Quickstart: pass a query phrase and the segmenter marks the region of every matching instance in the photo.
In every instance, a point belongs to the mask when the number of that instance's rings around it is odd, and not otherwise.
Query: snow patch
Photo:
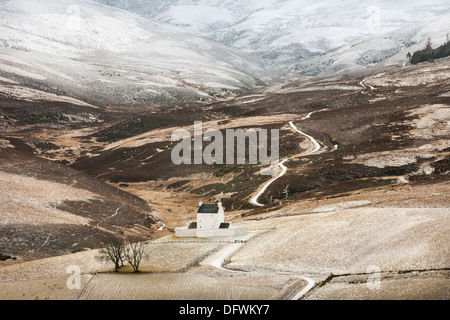
[[[6,95],[14,98],[29,101],[53,101],[64,102],[78,105],[82,106],[86,106],[94,108],[98,108],[97,107],[77,99],[65,96],[61,96],[43,91],[24,87],[18,86],[8,86],[0,85],[0,94]]]
[[[317,208],[313,210],[314,213],[331,212],[338,211],[351,208],[355,208],[370,205],[372,201],[365,200],[361,200],[363,201],[353,201],[343,202],[335,204],[322,206]]]

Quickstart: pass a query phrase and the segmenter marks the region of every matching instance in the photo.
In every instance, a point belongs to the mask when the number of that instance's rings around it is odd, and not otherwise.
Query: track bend
[[[255,206],[262,207],[265,206],[258,202],[259,197],[264,193],[271,184],[286,174],[288,168],[284,164],[288,161],[294,158],[293,156],[282,161],[278,165],[281,171],[277,176],[269,181],[260,189],[256,195],[251,198],[250,203]],[[304,156],[310,155],[317,152],[321,149],[321,145],[311,136],[299,130],[292,121],[288,123],[292,129],[296,132],[304,136],[310,140],[314,144],[315,149],[305,154],[301,154]],[[311,112],[301,120],[309,119],[314,112]],[[325,111],[325,109],[320,111]]]

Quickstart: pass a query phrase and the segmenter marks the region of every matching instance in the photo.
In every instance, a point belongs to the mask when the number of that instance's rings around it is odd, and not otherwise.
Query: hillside
[[[167,1],[111,0],[96,0],[107,5],[118,7],[184,30],[257,55],[276,71],[283,70],[277,75],[296,74],[332,74],[337,71],[347,71],[365,68],[388,60],[393,64],[405,62],[407,52],[423,45],[429,36],[438,44],[449,30],[449,18],[450,8],[447,2],[442,0],[424,1],[385,1],[379,0],[368,3],[360,0],[342,1],[325,1],[315,2],[294,0],[284,1],[225,1],[209,0],[189,1],[171,0]]]
[[[121,234],[127,237],[133,236],[142,239],[152,239],[155,235],[155,228],[159,220],[152,215],[154,210],[143,201],[135,196],[89,177],[63,165],[49,161],[19,150],[23,144],[13,141],[0,146],[0,212],[0,252],[14,258],[3,263],[8,264],[73,253],[98,248],[113,234]]]
[[[266,73],[259,59],[216,42],[190,34],[132,14],[87,0],[69,1],[57,1],[53,0],[37,1],[16,0],[0,2],[0,79],[8,80],[1,92],[21,89],[17,84],[26,85],[60,95],[68,95],[96,105],[121,104],[135,104],[149,102],[163,102],[183,100],[209,100],[215,96],[246,92],[256,84]]]

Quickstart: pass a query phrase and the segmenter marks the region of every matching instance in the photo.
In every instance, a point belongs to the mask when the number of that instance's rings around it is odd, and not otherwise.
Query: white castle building
[[[247,229],[244,227],[232,227],[230,223],[225,223],[224,218],[224,210],[221,203],[213,204],[206,204],[200,201],[197,213],[197,222],[191,222],[188,227],[175,228],[175,233],[177,237],[196,237],[200,238],[219,237],[224,237],[241,236],[247,234]]]

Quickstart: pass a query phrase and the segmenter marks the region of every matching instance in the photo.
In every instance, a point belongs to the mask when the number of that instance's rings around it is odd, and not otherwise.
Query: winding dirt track
[[[276,177],[272,179],[263,186],[259,191],[249,202],[255,206],[263,207],[264,205],[258,202],[258,198],[264,193],[271,184],[286,174],[287,170],[287,168],[284,164],[291,158],[283,160],[280,164],[279,162],[278,166],[281,168],[281,172]]]
[[[222,251],[217,254],[213,260],[208,263],[208,265],[227,271],[232,272],[240,272],[238,271],[224,268],[223,265],[226,259],[232,256],[236,251],[240,249],[243,244],[235,244],[229,246]],[[266,183],[250,201],[253,205],[262,207],[264,205],[258,202],[259,197],[264,193],[271,184],[286,174],[287,168],[284,164],[288,161],[294,158],[293,156],[282,161],[278,165],[281,171],[277,176]],[[305,154],[302,154],[302,156],[310,155],[317,152],[321,149],[321,145],[311,136],[299,130],[297,126],[291,120],[289,124],[292,129],[296,132],[308,138],[314,145],[314,149]],[[314,280],[310,278],[302,276],[297,276],[307,282],[307,284],[302,290],[295,294],[291,300],[298,300],[305,296],[316,284]],[[301,120],[309,119],[314,112],[311,112]]]
[[[259,197],[264,193],[271,184],[286,174],[288,168],[284,164],[295,157],[291,157],[284,160],[278,164],[281,171],[277,176],[269,181],[260,189],[256,195],[251,198],[250,203],[255,206],[263,207],[264,205],[258,202]],[[302,156],[307,156],[317,152],[321,149],[321,145],[311,136],[299,130],[292,121],[288,123],[292,129],[298,133],[308,138],[312,142],[315,147],[315,149],[305,154],[302,154]],[[309,119],[311,115],[316,112],[311,112],[301,120]],[[323,111],[325,110],[320,110]]]

